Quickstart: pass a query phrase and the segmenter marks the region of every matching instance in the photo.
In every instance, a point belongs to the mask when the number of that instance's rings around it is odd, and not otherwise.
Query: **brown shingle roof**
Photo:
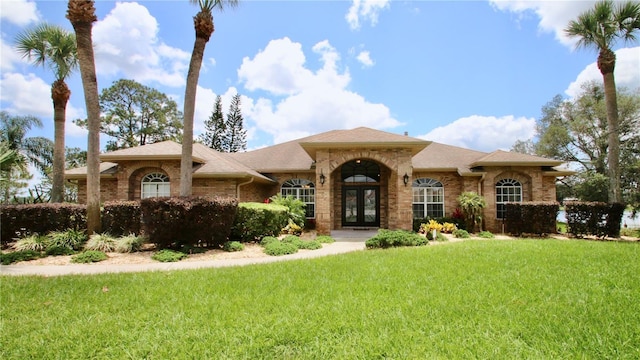
[[[469,165],[477,159],[487,155],[486,153],[434,142],[413,157],[412,161],[414,170],[443,171],[456,171],[461,174],[472,172]]]
[[[562,164],[562,161],[545,158],[531,155],[514,152],[509,152],[498,150],[476,160],[470,164],[472,167],[479,166],[557,166]]]
[[[182,145],[172,141],[162,141],[164,142],[153,143],[131,148],[117,150],[105,153],[100,155],[100,161],[106,161],[129,160],[176,160],[181,158],[182,150]],[[204,163],[204,159],[200,157],[198,153],[194,149],[193,158],[193,162]]]

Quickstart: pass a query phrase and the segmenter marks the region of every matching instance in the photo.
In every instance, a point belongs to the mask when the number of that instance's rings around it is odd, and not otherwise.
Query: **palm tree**
[[[598,67],[603,77],[607,112],[608,136],[608,158],[610,187],[609,192],[609,202],[622,202],[619,159],[620,147],[616,85],[615,86],[614,70],[616,62],[616,56],[612,49],[617,40],[621,39],[625,42],[636,40],[635,31],[640,29],[640,3],[634,2],[615,3],[610,0],[604,0],[595,4],[593,8],[579,15],[577,19],[571,21],[565,31],[570,37],[578,37],[577,47],[592,48],[599,51],[597,62]]]
[[[16,184],[15,180],[26,179],[32,177],[28,172],[27,165],[30,164],[37,168],[42,174],[47,174],[52,162],[53,144],[49,139],[42,137],[27,137],[27,132],[35,127],[42,128],[43,125],[41,120],[33,116],[11,116],[5,111],[0,111],[0,139],[3,156],[0,165],[0,169],[2,176],[4,191],[4,199],[8,201],[9,197],[10,188],[12,184]]]
[[[54,71],[55,79],[51,88],[51,93],[54,109],[54,147],[52,177],[51,202],[57,203],[63,201],[64,189],[65,149],[65,133],[66,107],[71,93],[65,81],[77,67],[77,56],[75,35],[58,26],[43,23],[18,35],[16,39],[16,45],[18,52],[38,66],[47,64]]]
[[[97,19],[93,0],[68,0],[67,16],[73,27],[76,35],[78,59],[81,75],[87,112],[88,145],[87,150],[87,233],[91,234],[99,232],[101,227],[100,212],[100,171],[99,167],[100,139],[100,110],[92,37],[92,25]]]
[[[195,106],[195,101],[200,69],[206,45],[214,31],[214,27],[212,11],[216,8],[223,10],[224,7],[229,6],[234,7],[238,5],[238,0],[191,0],[189,1],[200,6],[200,10],[194,18],[194,27],[196,36],[188,71],[186,83],[183,114],[184,118],[183,138],[181,164],[180,196],[190,196],[192,193],[192,171],[193,129]]]

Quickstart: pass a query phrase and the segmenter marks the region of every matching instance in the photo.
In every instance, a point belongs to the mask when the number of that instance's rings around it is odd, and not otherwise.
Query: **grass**
[[[1,277],[0,307],[0,359],[140,359],[144,358],[201,359],[371,359],[382,358],[409,359],[425,358],[436,359],[489,358],[493,359],[590,358],[639,359],[640,355],[640,246],[631,243],[553,240],[482,240],[427,247],[370,250],[323,258],[240,267],[167,272],[53,277]]]

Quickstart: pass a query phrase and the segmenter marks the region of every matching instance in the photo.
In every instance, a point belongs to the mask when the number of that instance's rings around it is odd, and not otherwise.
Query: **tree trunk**
[[[180,196],[188,196],[192,195],[192,178],[193,166],[192,162],[193,140],[193,132],[195,105],[197,87],[200,69],[207,40],[203,38],[196,36],[186,82],[184,105],[184,121],[181,166],[180,191]]]
[[[100,112],[92,37],[92,23],[96,21],[95,8],[92,0],[69,0],[68,11],[67,15],[74,28],[76,35],[78,58],[84,92],[88,123],[87,170],[87,231],[88,235],[100,232],[101,228],[100,209],[100,166],[99,162],[100,144],[99,140],[100,128]]]
[[[607,113],[608,135],[608,153],[607,157],[608,161],[609,193],[608,199],[610,203],[622,203],[619,156],[620,150],[619,127],[617,100],[617,96],[614,73],[616,58],[615,53],[608,49],[602,49],[599,54],[597,64],[603,76],[605,99]]]
[[[64,181],[65,159],[65,130],[66,108],[71,93],[65,82],[61,80],[56,80],[51,88],[54,108],[54,147],[52,177],[51,203],[59,203],[64,201]]]

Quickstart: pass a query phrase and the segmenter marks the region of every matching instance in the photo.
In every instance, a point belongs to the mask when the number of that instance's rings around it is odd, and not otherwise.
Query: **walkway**
[[[376,231],[346,230],[332,231],[332,236],[337,242],[330,244],[325,244],[322,249],[281,256],[268,256],[256,258],[226,259],[187,262],[132,264],[117,264],[101,265],[100,263],[90,264],[48,265],[8,265],[0,266],[0,275],[6,275],[19,276],[23,275],[56,276],[78,274],[124,273],[128,272],[163,271],[223,267],[241,266],[299,259],[305,259],[345,253],[365,249],[365,241],[375,235]]]

